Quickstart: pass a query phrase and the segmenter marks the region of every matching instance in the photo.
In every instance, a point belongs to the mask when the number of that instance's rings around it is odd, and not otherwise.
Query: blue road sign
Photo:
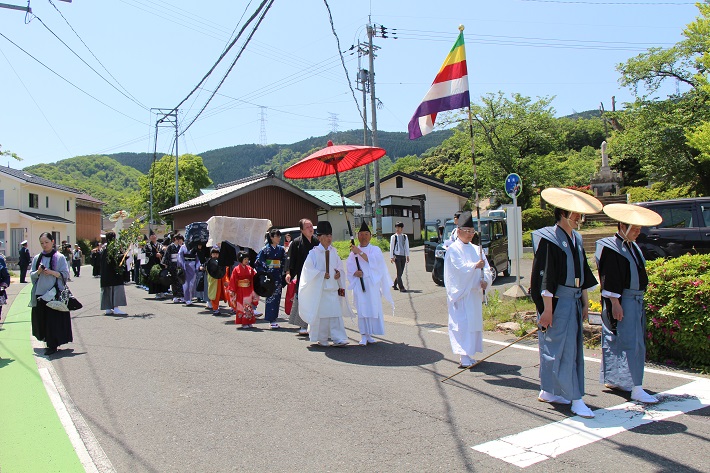
[[[519,175],[514,173],[510,173],[505,180],[505,191],[507,195],[512,198],[520,195],[522,188],[522,181]]]

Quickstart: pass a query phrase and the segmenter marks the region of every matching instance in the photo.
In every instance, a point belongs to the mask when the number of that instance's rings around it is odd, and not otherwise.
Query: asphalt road
[[[423,269],[423,252],[415,248],[404,280],[411,292],[395,294],[395,315],[386,317],[386,334],[374,345],[358,347],[357,322],[345,321],[352,345],[344,348],[315,348],[297,336],[293,327],[272,332],[262,320],[254,331],[237,331],[231,317],[215,317],[200,304],[192,307],[152,300],[146,292],[128,284],[128,316],[105,316],[99,309],[99,283],[86,271],[70,285],[85,307],[73,314],[74,342],[52,359],[51,366],[109,461],[98,471],[139,472],[260,471],[521,471],[518,467],[470,447],[569,418],[569,407],[538,403],[538,353],[513,347],[443,384],[441,380],[457,371],[458,359],[451,354],[446,328],[445,293]],[[526,471],[576,471],[618,467],[635,472],[708,471],[707,447],[710,436],[710,406],[661,421],[649,423],[529,466]],[[598,385],[599,362],[586,362],[587,404],[595,410],[625,403],[629,398]],[[660,370],[646,375],[645,385],[650,392],[660,392],[692,383],[683,373]],[[501,347],[493,342],[512,340],[504,334],[486,333],[486,355]],[[501,291],[515,281],[513,277],[496,281]],[[536,341],[525,341],[520,344],[534,350]],[[599,352],[589,351],[586,356],[599,360]]]

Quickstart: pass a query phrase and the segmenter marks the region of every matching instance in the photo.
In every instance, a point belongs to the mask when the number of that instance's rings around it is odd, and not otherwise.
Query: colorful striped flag
[[[463,31],[461,30],[456,42],[442,65],[430,89],[415,112],[408,125],[410,141],[432,132],[437,113],[470,106],[470,101],[465,50]]]

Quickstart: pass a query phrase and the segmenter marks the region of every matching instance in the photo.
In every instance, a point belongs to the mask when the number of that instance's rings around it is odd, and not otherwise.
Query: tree
[[[695,21],[687,25],[683,33],[685,39],[667,49],[653,48],[618,66],[621,76],[620,83],[632,89],[637,96],[637,100],[625,111],[612,114],[624,128],[615,131],[610,141],[610,152],[614,166],[624,165],[631,168],[638,162],[639,175],[629,181],[627,176],[626,183],[639,184],[645,180],[659,181],[668,186],[677,186],[691,183],[696,190],[704,195],[710,194],[710,151],[708,134],[710,130],[710,108],[708,104],[710,93],[707,72],[710,65],[710,6],[707,2],[697,4],[700,14]],[[689,89],[662,100],[650,98],[668,78],[683,84]]]
[[[153,179],[153,216],[157,215],[160,211],[175,206],[175,156],[165,155],[158,161],[152,164],[149,173],[139,179],[140,187],[140,197],[144,203],[150,199],[150,188],[151,176]],[[190,154],[184,154],[179,157],[178,164],[178,196],[180,202],[184,202],[200,195],[200,189],[207,187],[212,184],[201,157]]]
[[[2,146],[0,143],[0,156],[9,156],[18,161],[22,161],[22,158],[17,155],[9,150],[2,151]]]

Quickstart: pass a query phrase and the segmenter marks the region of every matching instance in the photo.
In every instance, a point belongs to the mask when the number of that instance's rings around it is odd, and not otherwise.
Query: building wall
[[[326,220],[330,222],[333,229],[333,237],[334,241],[342,241],[347,240],[350,238],[346,219],[341,206],[341,208],[335,208],[327,212],[322,211],[317,220]],[[348,208],[348,216],[352,228],[353,234],[356,238],[357,232],[359,227],[355,227],[354,221],[353,210],[352,208]],[[313,220],[314,225],[318,225],[315,219]]]
[[[393,195],[407,197],[423,194],[426,195],[425,208],[425,217],[427,221],[434,221],[439,219],[443,222],[452,218],[455,212],[461,210],[467,199],[457,195],[420,182],[403,177],[403,188],[396,188],[396,177],[381,183],[380,191],[381,197]],[[364,204],[364,191],[349,197],[354,201]],[[374,189],[371,188],[371,194],[374,198]],[[362,209],[355,212],[361,213]],[[386,233],[384,229],[382,233]]]
[[[101,209],[97,208],[78,205],[76,211],[76,236],[77,240],[85,239],[92,242],[98,240],[102,230],[102,218]]]
[[[317,219],[317,205],[280,187],[270,186],[257,189],[212,207],[201,207],[180,212],[174,214],[174,227],[182,232],[189,223],[200,221],[206,221],[213,216],[222,216],[269,219],[273,225],[281,228],[288,227],[296,227],[301,217],[310,219],[315,223]]]

